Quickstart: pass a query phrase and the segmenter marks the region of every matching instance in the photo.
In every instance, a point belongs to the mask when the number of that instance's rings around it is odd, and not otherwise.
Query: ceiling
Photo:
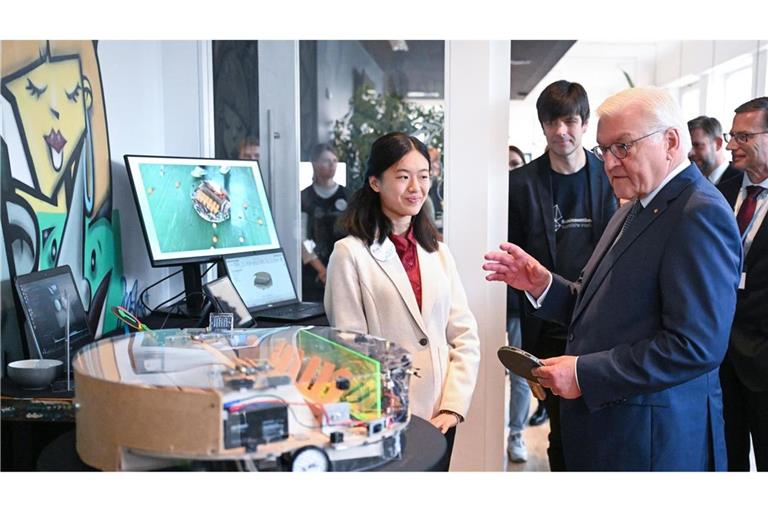
[[[359,41],[364,49],[379,66],[386,76],[386,89],[405,97],[435,99],[444,98],[444,40],[429,40],[385,41]],[[510,44],[510,66],[511,72],[510,99],[524,99],[571,47],[576,41],[542,40],[512,40]],[[404,42],[408,51],[396,51],[392,48],[402,47]]]
[[[512,40],[511,44],[510,57],[510,99],[521,100],[525,98],[573,45],[575,40],[564,41],[552,40],[522,40],[518,41]]]

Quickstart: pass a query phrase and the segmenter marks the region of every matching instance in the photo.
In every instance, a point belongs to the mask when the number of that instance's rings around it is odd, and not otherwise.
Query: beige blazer
[[[328,267],[324,302],[330,325],[343,329],[363,332],[396,342],[411,353],[415,372],[410,381],[410,413],[428,420],[442,410],[451,410],[466,418],[477,379],[480,358],[479,341],[476,321],[468,306],[466,296],[447,246],[440,242],[438,251],[429,253],[417,244],[422,286],[422,312],[418,307],[409,279],[392,242],[388,238],[381,244],[375,243],[369,247],[359,238],[349,236],[336,242]]]

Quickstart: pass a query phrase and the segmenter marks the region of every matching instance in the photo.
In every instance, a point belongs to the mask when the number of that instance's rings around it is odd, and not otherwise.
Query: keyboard
[[[254,314],[260,318],[277,318],[293,320],[298,320],[315,316],[320,316],[325,314],[323,303],[305,302],[301,302],[277,307],[259,311]]]

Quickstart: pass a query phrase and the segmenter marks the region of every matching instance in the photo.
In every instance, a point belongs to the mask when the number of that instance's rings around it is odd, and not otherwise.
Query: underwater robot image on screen
[[[280,248],[258,161],[131,155],[125,155],[125,160],[153,267],[186,263],[210,261],[228,255],[251,253]]]

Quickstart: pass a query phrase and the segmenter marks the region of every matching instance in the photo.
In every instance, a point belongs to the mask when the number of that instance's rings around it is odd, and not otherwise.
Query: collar
[[[691,165],[690,161],[688,159],[684,159],[682,163],[672,170],[665,178],[656,188],[646,195],[640,198],[640,201],[644,209],[648,205],[663,187],[668,183],[675,177]]]
[[[399,253],[408,250],[409,247],[416,245],[416,241],[415,236],[413,233],[413,225],[411,225],[405,235],[397,235],[391,232],[389,236]]]
[[[722,164],[714,169],[707,178],[712,184],[717,184],[727,168],[728,168],[730,162],[726,159]]]
[[[749,176],[745,171],[744,173],[741,188],[742,190],[749,186],[756,185],[761,186],[768,189],[768,178],[767,178],[761,182],[757,183],[752,183],[750,179],[749,180]]]

